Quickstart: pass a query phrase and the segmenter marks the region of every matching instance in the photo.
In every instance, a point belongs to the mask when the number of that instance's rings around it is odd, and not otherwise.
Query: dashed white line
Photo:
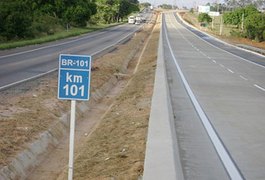
[[[226,67],[222,64],[218,64],[223,68]]]
[[[213,61],[212,59],[213,63],[217,63],[214,59]]]
[[[181,69],[173,52],[173,50],[170,43],[165,24],[164,25],[161,30],[165,32],[165,36],[170,52],[176,66],[176,68],[180,76],[186,90],[198,114],[210,138],[220,158],[224,165],[224,166],[228,173],[232,180],[233,179],[240,180],[244,179],[241,174],[235,163],[221,141],[219,136],[217,134],[209,120],[207,116],[200,105],[189,85]],[[183,38],[185,39],[184,35]]]
[[[227,69],[230,73],[234,73],[235,72],[230,69],[228,67]]]
[[[265,92],[265,88],[262,87],[256,84],[254,84],[255,87]]]
[[[241,75],[240,74],[240,78],[241,78],[246,81],[249,80],[247,78]]]
[[[203,56],[207,57],[207,55],[201,51],[200,52]]]

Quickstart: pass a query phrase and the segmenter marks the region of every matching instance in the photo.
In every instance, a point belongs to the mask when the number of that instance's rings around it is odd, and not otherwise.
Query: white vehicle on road
[[[141,24],[142,20],[142,17],[140,16],[136,16],[135,20],[135,24],[137,24],[137,25]]]
[[[136,18],[135,20],[135,16],[129,16],[128,19],[128,23],[131,24],[135,24]]]

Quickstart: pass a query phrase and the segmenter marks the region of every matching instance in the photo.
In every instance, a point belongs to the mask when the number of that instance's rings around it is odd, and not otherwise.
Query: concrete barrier
[[[162,30],[161,30],[159,43],[157,65],[153,97],[152,96],[151,112],[149,122],[148,135],[147,140],[145,160],[144,169],[143,179],[146,180],[162,179],[171,180],[180,180],[184,179],[182,169],[180,162],[176,136],[174,122],[173,114],[172,110],[170,97],[168,89],[167,78],[165,68],[164,56],[163,47]]]

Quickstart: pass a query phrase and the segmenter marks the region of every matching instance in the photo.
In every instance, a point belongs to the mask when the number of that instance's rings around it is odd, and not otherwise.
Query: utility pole
[[[244,12],[242,15],[242,20],[241,27],[242,33],[244,30]]]
[[[221,36],[222,35],[223,27],[223,16],[221,15],[220,29],[220,31],[219,35]]]

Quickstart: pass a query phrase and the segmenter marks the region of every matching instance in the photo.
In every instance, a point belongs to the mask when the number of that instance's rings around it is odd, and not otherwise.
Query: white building
[[[199,5],[198,8],[198,12],[201,13],[207,13],[207,15],[210,11],[210,6],[203,6]]]

